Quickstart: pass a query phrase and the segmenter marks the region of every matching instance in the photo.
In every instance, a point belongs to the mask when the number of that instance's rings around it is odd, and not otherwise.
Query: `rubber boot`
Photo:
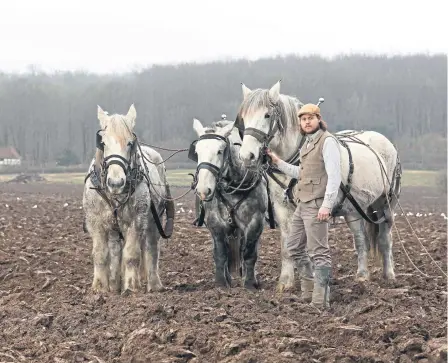
[[[329,299],[330,291],[329,283],[331,272],[331,267],[316,267],[314,277],[314,286],[312,296],[312,305],[320,309],[326,309],[330,307],[329,303]]]
[[[306,277],[302,277],[301,280],[301,291],[300,300],[304,302],[305,303],[309,303],[313,300],[312,299],[314,288],[314,279],[312,278]]]
[[[312,297],[314,286],[314,281],[312,267],[311,262],[308,262],[298,267],[299,273],[301,277],[301,291],[300,300],[305,303],[309,303],[312,301]]]

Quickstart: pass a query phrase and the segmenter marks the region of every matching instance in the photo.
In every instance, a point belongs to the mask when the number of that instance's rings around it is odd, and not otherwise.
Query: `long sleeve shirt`
[[[332,209],[336,202],[341,181],[340,162],[340,152],[339,145],[335,139],[331,137],[327,137],[324,142],[322,153],[325,165],[325,169],[328,177],[324,199],[322,206],[329,209]],[[276,166],[280,171],[293,178],[299,178],[300,171],[300,167],[287,163],[280,159]],[[307,147],[307,144],[302,147]]]

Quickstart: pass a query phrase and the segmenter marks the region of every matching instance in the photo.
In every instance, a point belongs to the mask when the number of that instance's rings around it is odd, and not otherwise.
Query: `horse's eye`
[[[218,153],[218,155],[221,155],[223,153],[222,150],[219,150]]]
[[[265,116],[266,119],[270,118],[270,114],[268,113],[266,113]]]
[[[133,143],[131,140],[129,143],[128,141],[128,147],[132,147]]]

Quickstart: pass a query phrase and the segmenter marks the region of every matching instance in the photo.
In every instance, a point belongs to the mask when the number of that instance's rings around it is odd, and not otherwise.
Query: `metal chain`
[[[186,151],[188,151],[188,149],[180,149],[171,154],[170,156],[158,163],[154,162],[146,157],[147,156],[143,155],[144,160],[145,160],[150,163],[157,166],[164,163],[178,153]]]
[[[145,146],[149,147],[166,151],[173,151],[178,152],[182,151],[186,151],[189,149],[174,149],[166,148],[155,146],[142,142],[140,142],[140,144]]]
[[[189,193],[190,193],[192,189],[190,189],[186,192],[180,196],[173,198],[167,198],[163,196],[159,193],[158,192],[155,188],[153,188],[154,192],[162,199],[166,201],[175,201],[180,199],[184,197]],[[150,186],[154,186],[154,184],[150,182],[149,184]]]

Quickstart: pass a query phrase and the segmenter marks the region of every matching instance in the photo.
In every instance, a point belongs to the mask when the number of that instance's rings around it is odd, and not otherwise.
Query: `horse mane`
[[[216,133],[218,129],[222,128],[232,123],[234,121],[225,120],[222,120],[213,122],[212,123],[210,126],[205,126],[204,128],[204,132],[205,134]]]
[[[244,115],[248,113],[254,113],[259,109],[263,107],[269,108],[276,107],[279,113],[281,127],[279,131],[281,136],[285,136],[290,129],[297,126],[298,114],[298,110],[303,104],[298,98],[291,96],[280,94],[279,102],[276,104],[273,103],[269,95],[269,89],[261,89],[259,88],[254,90],[244,99],[239,108],[238,113],[244,120]]]
[[[129,140],[133,138],[132,132],[133,132],[132,128],[128,121],[124,116],[117,114],[112,114],[109,119],[105,131],[106,133],[110,133],[115,136],[120,145],[123,147],[126,145]]]
[[[213,121],[212,126],[215,126],[219,128],[222,128],[229,125],[229,124],[233,123],[233,121],[227,120],[222,120],[218,121],[214,122]]]

